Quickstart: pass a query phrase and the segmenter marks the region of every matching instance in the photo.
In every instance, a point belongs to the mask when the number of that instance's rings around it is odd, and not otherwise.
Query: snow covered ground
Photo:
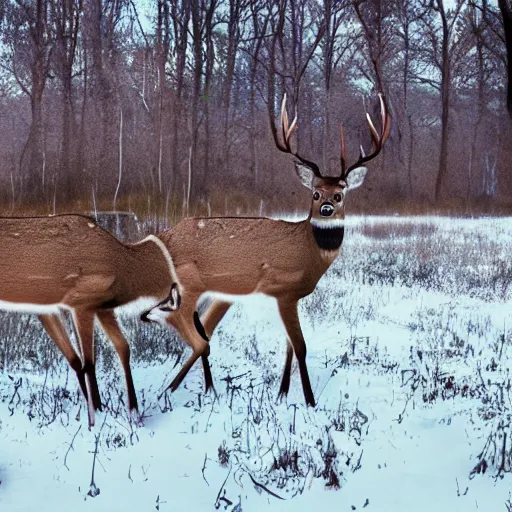
[[[301,303],[300,314],[308,349],[308,366],[318,404],[314,410],[304,407],[300,380],[295,369],[287,403],[277,403],[277,392],[285,357],[286,337],[272,299],[255,297],[231,308],[212,338],[210,359],[217,394],[204,395],[201,365],[196,365],[176,393],[159,397],[188,353],[170,332],[123,323],[134,348],[134,380],[145,418],[143,427],[131,424],[123,404],[124,392],[120,370],[108,341],[101,339],[98,365],[100,386],[107,411],[97,417],[97,427],[88,432],[85,408],[73,376],[35,321],[26,316],[3,316],[0,331],[0,500],[1,511],[82,511],[217,510],[236,511],[330,509],[340,511],[512,511],[512,326],[512,219],[461,220],[444,218],[355,217],[349,221],[342,254],[320,282],[315,292]]]

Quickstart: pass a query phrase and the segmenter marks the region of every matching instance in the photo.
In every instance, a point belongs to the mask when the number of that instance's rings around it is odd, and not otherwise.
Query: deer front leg
[[[83,356],[83,370],[87,378],[88,387],[89,425],[94,427],[94,411],[97,410],[101,411],[102,409],[99,390],[96,378],[95,367],[94,326],[94,311],[89,310],[74,311],[74,320],[80,343]]]
[[[205,331],[207,336],[211,339],[211,337],[216,327],[233,303],[219,300],[214,300],[209,306],[202,316],[201,318],[201,322]]]
[[[165,325],[172,326],[177,330],[183,339],[192,349],[193,353],[185,363],[179,373],[173,380],[169,386],[172,391],[176,390],[192,366],[199,357],[202,357],[205,379],[205,386],[208,390],[212,385],[212,378],[207,358],[210,350],[207,336],[196,312],[196,305],[201,293],[183,291],[181,297],[181,305],[179,310],[170,312],[168,308],[157,306],[143,315],[145,319]]]
[[[193,365],[200,356],[202,358],[203,364],[206,390],[213,386],[209,365],[207,360],[210,350],[208,341],[204,339],[198,331],[195,324],[194,317],[198,317],[193,308],[183,306],[179,311],[170,317],[169,321],[178,331],[184,340],[192,349],[192,354],[168,387],[174,392],[177,389]]]
[[[67,360],[72,369],[75,371],[81,390],[87,402],[89,401],[82,360],[76,351],[71,341],[59,315],[55,314],[46,314],[42,315],[37,315],[47,333],[55,343]]]
[[[104,311],[98,311],[97,314],[98,319],[107,336],[112,340],[116,351],[120,359],[124,372],[125,376],[128,400],[128,406],[129,410],[138,410],[138,403],[134,386],[130,365],[130,347],[120,328],[114,313],[110,310],[106,310]]]
[[[300,325],[298,314],[298,304],[296,300],[290,300],[278,299],[279,312],[287,332],[289,339],[298,362],[305,400],[308,405],[315,407],[316,404],[312,390],[306,363],[306,346]],[[291,359],[288,363],[288,352],[283,377],[282,388],[286,389],[287,385],[289,386],[289,376],[291,365]]]
[[[208,337],[195,309],[199,298],[200,294],[183,291],[181,297],[181,305],[179,310],[170,312],[168,308],[157,306],[144,314],[143,319],[169,326],[173,326],[178,332],[185,342],[192,348],[193,352],[180,371],[170,384],[168,388],[174,392],[178,387],[196,360],[201,357],[203,365],[206,391],[213,386],[213,383],[208,358],[210,350]]]
[[[219,322],[220,322],[232,304],[228,302],[218,300],[214,300],[202,317],[199,321],[205,340],[209,342],[214,331]],[[205,379],[205,391],[207,392],[210,388],[214,389],[208,357],[202,356],[202,360]],[[201,333],[199,327],[197,330]]]

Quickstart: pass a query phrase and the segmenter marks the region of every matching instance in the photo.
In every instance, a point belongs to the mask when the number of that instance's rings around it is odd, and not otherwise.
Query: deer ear
[[[315,176],[314,172],[307,166],[297,162],[296,161],[295,166],[296,172],[303,185],[308,188],[312,190],[314,188],[313,184]]]
[[[170,291],[169,300],[168,302],[171,309],[171,310],[176,311],[174,310],[180,309],[179,308],[181,304],[181,294],[180,294],[176,283],[173,283],[173,284]]]
[[[366,176],[367,172],[367,167],[357,167],[351,171],[346,180],[347,185],[347,189],[350,190],[357,188],[362,185]]]

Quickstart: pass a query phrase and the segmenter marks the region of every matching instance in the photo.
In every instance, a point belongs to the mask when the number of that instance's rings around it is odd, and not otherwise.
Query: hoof
[[[277,401],[278,403],[282,403],[286,401],[287,399],[287,392],[282,390],[280,390],[278,394]]]

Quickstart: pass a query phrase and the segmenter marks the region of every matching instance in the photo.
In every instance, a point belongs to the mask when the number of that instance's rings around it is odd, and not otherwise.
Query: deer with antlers
[[[44,327],[76,373],[80,387],[87,401],[90,426],[94,425],[94,410],[101,410],[101,401],[95,373],[94,322],[95,316],[105,332],[112,341],[120,358],[125,375],[129,410],[137,410],[138,406],[130,366],[130,348],[118,325],[114,308],[129,308],[131,313],[140,315],[157,305],[168,312],[179,308],[179,286],[170,255],[160,239],[152,235],[136,244],[124,244],[94,223],[92,219],[79,215],[59,215],[50,217],[0,218],[0,309],[37,314]],[[62,310],[71,311],[78,338],[82,358],[78,354],[69,338],[61,317]]]
[[[288,335],[286,358],[279,395],[286,395],[289,391],[292,356],[297,359],[305,400],[308,405],[316,406],[306,364],[306,344],[301,330],[298,312],[298,301],[313,292],[319,280],[339,254],[344,234],[345,199],[348,191],[357,188],[363,183],[367,170],[362,166],[379,154],[390,132],[390,120],[383,97],[380,96],[381,117],[379,134],[368,114],[367,118],[373,142],[372,152],[366,155],[362,147],[358,161],[347,167],[343,129],[341,131],[341,173],[334,177],[322,175],[317,165],[292,150],[291,139],[297,127],[297,117],[290,124],[286,109],[286,97],[282,101],[281,116],[282,142],[278,136],[276,127],[271,116],[272,133],[278,149],[296,157],[296,171],[301,181],[313,194],[308,218],[300,222],[290,222],[265,218],[191,218],[183,220],[174,227],[158,235],[172,256],[178,278],[182,286],[182,301],[180,309],[172,313],[156,307],[146,315],[146,319],[173,325],[194,351],[169,386],[174,392],[198,357],[202,357],[206,391],[213,385],[208,361],[210,336],[237,296],[258,293],[276,298],[280,315]],[[196,309],[199,298],[206,292],[217,297],[199,321]]]

